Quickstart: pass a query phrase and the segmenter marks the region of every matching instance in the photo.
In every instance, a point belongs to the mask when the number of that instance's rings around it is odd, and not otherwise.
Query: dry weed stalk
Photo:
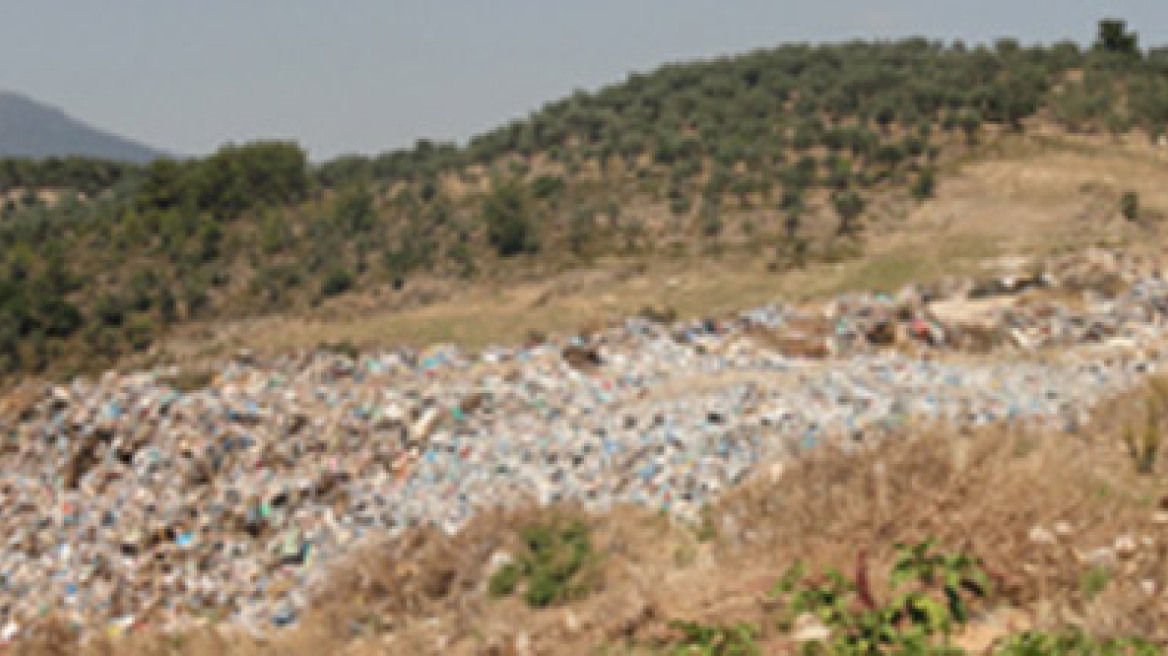
[[[1165,424],[1168,419],[1168,376],[1157,376],[1149,379],[1144,393],[1142,422],[1137,426],[1137,419],[1131,420],[1124,426],[1123,435],[1129,454],[1138,472],[1145,475],[1154,473],[1163,440]]]

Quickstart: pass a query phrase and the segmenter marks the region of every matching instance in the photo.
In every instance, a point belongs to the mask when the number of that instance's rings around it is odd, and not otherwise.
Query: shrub
[[[112,294],[105,294],[98,299],[96,310],[97,316],[102,323],[107,326],[121,326],[127,311],[126,302],[119,296]]]
[[[206,290],[206,284],[202,281],[197,279],[193,279],[186,282],[183,289],[183,299],[187,317],[192,318],[197,316],[210,305],[210,298]]]
[[[839,218],[838,234],[843,235],[853,234],[856,230],[855,220],[863,213],[866,203],[863,197],[855,191],[849,190],[833,194],[831,198],[833,206]]]
[[[569,218],[567,239],[570,250],[577,255],[582,255],[593,238],[595,231],[595,214],[592,209],[581,208],[574,211]]]
[[[1152,377],[1148,382],[1144,400],[1143,424],[1138,427],[1129,422],[1124,428],[1124,441],[1137,472],[1141,474],[1153,474],[1163,440],[1163,433],[1168,415],[1168,377]]]
[[[337,266],[329,271],[326,275],[321,284],[321,295],[325,297],[332,297],[343,293],[349,290],[352,286],[354,281],[351,273],[345,268],[341,266]]]
[[[323,341],[317,344],[317,349],[320,351],[346,357],[350,359],[355,360],[360,357],[360,348],[350,341],[342,339],[337,341]]]
[[[532,192],[537,199],[546,199],[560,193],[565,187],[564,179],[557,176],[543,175],[535,180],[532,184]]]
[[[721,233],[723,226],[718,200],[708,198],[704,200],[699,213],[702,233],[706,238],[715,238]]]
[[[523,551],[515,561],[501,568],[492,576],[488,584],[489,592],[495,596],[508,596],[524,585],[523,598],[529,606],[540,608],[577,598],[587,593],[592,587],[597,557],[592,548],[590,529],[582,520],[574,519],[556,518],[546,522],[532,524],[521,529]]]
[[[372,229],[375,223],[375,215],[372,195],[369,191],[367,185],[360,184],[344,191],[338,200],[334,212],[335,222],[345,235],[366,232]]]
[[[1126,219],[1134,221],[1139,217],[1139,198],[1137,193],[1133,191],[1127,191],[1121,196],[1120,203],[1120,209],[1122,214]]]
[[[669,204],[671,213],[675,216],[683,216],[689,213],[692,209],[692,202],[689,197],[683,195],[679,195],[670,198]]]
[[[889,577],[891,601],[882,605],[877,604],[866,576],[859,571],[855,581],[833,570],[814,583],[805,582],[803,566],[796,564],[783,575],[773,594],[786,601],[786,614],[780,625],[788,629],[798,617],[808,613],[819,619],[832,633],[825,652],[842,656],[874,656],[882,654],[958,654],[949,640],[954,628],[968,621],[970,601],[988,595],[988,578],[975,560],[962,554],[949,555],[938,552],[930,540],[913,545],[897,545],[897,556]]]
[[[913,197],[919,200],[923,200],[933,197],[935,190],[935,174],[933,168],[925,168],[919,174],[912,186],[911,191]]]
[[[524,253],[531,253],[538,250],[538,239],[535,226],[529,215],[529,203],[525,192],[516,181],[495,186],[497,187],[483,200],[482,217],[487,226],[488,240],[500,256],[508,257]]]
[[[850,186],[852,175],[852,168],[851,163],[846,157],[834,156],[828,161],[828,170],[825,182],[829,187],[840,191],[845,190]]]
[[[970,109],[962,112],[956,119],[959,126],[964,133],[968,144],[972,144],[976,143],[978,134],[984,120],[981,114],[975,110]]]
[[[677,643],[672,653],[678,656],[754,656],[760,653],[760,649],[755,640],[757,629],[748,624],[724,625],[709,625],[688,621],[673,621],[670,626],[682,634],[682,638]]]
[[[803,205],[803,198],[802,193],[797,189],[791,188],[787,188],[782,191],[779,207],[783,210],[798,211],[802,209]]]
[[[1036,632],[1028,632],[1007,638],[995,653],[999,656],[1156,656],[1162,652],[1157,645],[1139,639],[1095,639],[1078,632],[1055,634]]]
[[[448,247],[446,253],[448,258],[458,265],[458,275],[464,278],[468,278],[474,274],[476,270],[473,255],[465,242],[459,241]]]
[[[143,351],[151,344],[155,330],[154,325],[148,317],[141,315],[132,317],[127,323],[124,331],[127,342],[136,351]]]
[[[1131,55],[1138,54],[1138,35],[1127,31],[1125,21],[1114,19],[1104,19],[1099,22],[1097,40],[1094,45],[1095,49],[1110,53],[1125,55]]]

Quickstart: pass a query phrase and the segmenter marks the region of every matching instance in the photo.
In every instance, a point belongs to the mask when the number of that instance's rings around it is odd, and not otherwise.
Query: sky
[[[1126,19],[1145,45],[1168,45],[1168,4],[1163,0],[983,0],[976,2],[941,0],[439,0],[0,0],[0,88],[24,93],[99,127],[181,155],[207,154],[224,143],[286,138],[300,142],[316,161],[347,153],[373,154],[413,144],[418,138],[458,142],[517,118],[578,89],[592,90],[666,63],[735,53],[787,43],[922,36],[977,44],[1010,35],[1026,43],[1072,40],[1090,44],[1098,20],[1106,15]]]

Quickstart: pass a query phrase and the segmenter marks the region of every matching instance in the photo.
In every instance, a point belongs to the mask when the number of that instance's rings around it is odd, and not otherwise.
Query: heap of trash
[[[259,631],[296,623],[329,566],[361,542],[429,524],[454,532],[479,509],[572,500],[597,511],[624,502],[656,507],[686,519],[760,466],[830,441],[857,445],[924,421],[973,426],[1024,420],[1078,431],[1096,401],[1133,386],[1165,361],[1155,346],[1168,319],[1168,284],[1140,263],[1097,252],[1092,259],[1057,263],[1024,275],[908,286],[896,294],[857,294],[798,308],[777,304],[727,316],[670,323],[631,318],[595,333],[470,354],[446,345],[348,356],[323,350],[262,361],[245,353],[227,362],[204,387],[183,392],[172,383],[178,371],[158,369],[15,392],[0,401],[0,641],[14,638],[31,619],[48,612],[66,613],[83,626],[117,633],[215,616]],[[1054,348],[1059,357],[1015,357]]]

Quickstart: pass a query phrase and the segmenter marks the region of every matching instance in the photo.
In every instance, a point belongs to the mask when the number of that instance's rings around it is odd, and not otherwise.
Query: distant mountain
[[[97,129],[69,116],[60,109],[37,102],[21,94],[0,90],[0,157],[21,157],[38,158],[73,155],[139,163],[148,162],[165,155],[165,153],[125,138]]]

